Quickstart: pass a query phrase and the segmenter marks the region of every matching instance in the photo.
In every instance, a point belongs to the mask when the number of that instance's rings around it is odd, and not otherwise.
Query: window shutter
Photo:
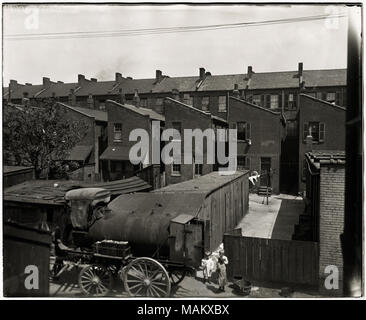
[[[319,126],[319,142],[324,142],[325,138],[325,123],[320,123]]]
[[[261,105],[260,106],[264,107],[265,105],[265,95],[261,95]]]
[[[341,105],[340,100],[340,93],[338,92],[336,92],[336,99],[335,104],[337,105]]]
[[[247,156],[246,159],[246,164],[245,165],[248,170],[250,170],[251,163],[250,162],[250,157]]]
[[[279,94],[278,97],[278,108],[282,109],[282,94]]]
[[[250,123],[246,123],[246,139],[251,139],[251,125]]]
[[[304,123],[303,126],[303,140],[306,141],[306,138],[309,132],[309,128],[308,123]]]
[[[322,92],[322,100],[325,100],[326,102],[327,93],[326,92]]]
[[[265,107],[270,108],[271,98],[271,96],[270,95],[266,95],[266,103]]]
[[[288,103],[289,105],[289,95],[287,94],[285,94],[285,95],[284,99],[285,97],[284,107],[287,108],[289,107]]]

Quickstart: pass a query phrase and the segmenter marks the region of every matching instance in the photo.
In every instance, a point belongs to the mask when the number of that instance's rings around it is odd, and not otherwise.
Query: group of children
[[[213,272],[217,272],[218,275],[219,291],[225,291],[225,285],[227,284],[226,267],[228,263],[228,258],[224,255],[224,251],[222,248],[219,252],[218,257],[216,254],[212,254],[208,251],[205,252],[205,255],[201,262],[201,266],[203,271],[204,283],[211,283],[211,277]]]

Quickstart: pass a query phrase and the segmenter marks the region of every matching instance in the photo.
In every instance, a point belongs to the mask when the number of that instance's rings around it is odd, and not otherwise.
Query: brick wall
[[[320,292],[327,295],[340,295],[342,292],[343,266],[343,262],[340,236],[343,232],[344,222],[344,214],[345,170],[344,166],[325,165],[320,168],[320,203],[319,226],[319,251],[320,249],[319,264]],[[328,274],[323,273],[327,265],[334,265],[338,267],[339,271],[339,290],[327,290],[324,286],[324,281]]]

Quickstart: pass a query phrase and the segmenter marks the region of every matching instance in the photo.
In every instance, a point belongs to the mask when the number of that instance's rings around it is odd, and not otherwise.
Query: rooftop
[[[108,116],[107,112],[95,109],[83,108],[81,107],[71,106],[67,104],[63,103],[57,103],[64,106],[70,109],[85,115],[93,118],[97,121],[107,122],[108,120]]]
[[[323,151],[319,150],[315,150],[305,154],[305,157],[309,164],[313,165],[316,169],[321,169],[319,168],[323,165],[345,165],[346,161],[346,158],[345,151],[331,150],[327,150]]]
[[[231,182],[248,174],[249,171],[237,171],[231,175],[222,175],[215,171],[210,173],[191,180],[185,181],[180,183],[172,184],[163,188],[152,191],[155,193],[200,193],[209,194],[219,188]]]
[[[111,191],[112,195],[117,195],[141,191],[147,191],[152,187],[143,180],[137,177],[132,177],[127,179],[101,183],[88,183],[81,181],[75,181],[69,180],[65,181],[53,180],[32,180],[12,186],[4,190],[4,201],[8,201],[28,203],[54,205],[63,205],[65,202],[64,196],[67,191],[80,188],[103,188]]]
[[[71,89],[75,89],[75,96],[86,96],[90,94],[97,95],[118,95],[121,88],[123,94],[132,94],[137,90],[139,94],[144,93],[170,93],[175,89],[181,92],[206,91],[224,91],[233,90],[235,84],[238,84],[238,90],[245,89],[247,86],[249,90],[292,88],[299,88],[299,82],[298,71],[283,71],[279,72],[263,72],[253,73],[250,80],[248,74],[216,75],[206,75],[203,81],[199,81],[199,77],[194,76],[178,77],[171,77],[163,76],[159,82],[155,78],[143,79],[122,78],[118,81],[93,81],[87,80],[82,83],[58,83],[51,82],[49,86],[45,88],[43,85],[29,85],[17,84],[16,89],[11,92],[11,97],[17,99],[23,98],[23,93],[28,92],[29,97],[36,97],[43,98],[55,96],[61,96],[65,97],[69,95]],[[347,74],[347,69],[327,69],[323,70],[303,70],[303,80],[307,88],[318,87],[346,86]],[[4,88],[4,94],[8,94],[8,88]]]

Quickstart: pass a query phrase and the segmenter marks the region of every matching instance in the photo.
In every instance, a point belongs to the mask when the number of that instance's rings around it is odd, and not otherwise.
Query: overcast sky
[[[77,39],[3,40],[3,74],[5,86],[10,79],[37,84],[41,83],[43,76],[50,77],[52,81],[77,82],[77,74],[84,74],[87,78],[94,77],[100,80],[113,80],[115,72],[121,72],[123,76],[131,76],[135,78],[150,78],[155,76],[155,70],[160,69],[165,74],[172,76],[197,75],[199,67],[204,67],[213,74],[226,74],[245,73],[248,65],[252,65],[255,72],[296,70],[298,62],[304,62],[304,69],[318,69],[345,68],[347,55],[346,45],[347,35],[347,18],[341,18],[335,23],[328,24],[324,20],[241,28],[169,34]],[[246,5],[208,6],[172,5],[168,6],[68,5],[32,6],[26,7],[4,6],[3,35],[61,32],[81,32],[202,25],[232,23],[291,18],[326,14],[331,12],[327,6],[298,5],[294,6],[273,5],[269,6],[250,6]],[[37,26],[29,16],[35,17],[37,12],[28,9],[38,7],[38,29],[30,29],[28,25]],[[338,14],[346,11],[343,6],[337,6]]]

